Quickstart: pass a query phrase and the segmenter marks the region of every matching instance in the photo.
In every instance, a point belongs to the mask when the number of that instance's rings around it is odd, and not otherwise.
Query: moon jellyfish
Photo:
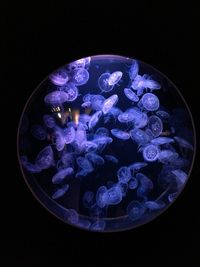
[[[72,175],[74,171],[73,168],[69,167],[68,167],[64,169],[62,169],[55,174],[52,179],[52,183],[57,184],[61,183],[66,177]]]
[[[104,92],[108,92],[112,90],[114,86],[115,85],[110,85],[108,82],[109,76],[110,78],[110,73],[104,73],[99,77],[98,81],[98,85],[101,91]]]
[[[57,105],[61,104],[67,101],[68,101],[69,98],[67,93],[63,91],[54,91],[50,93],[49,93],[45,96],[44,100],[46,104]]]
[[[49,168],[53,165],[54,161],[53,151],[51,147],[52,146],[47,146],[39,152],[36,158],[35,163],[40,169],[45,169]]]
[[[147,93],[143,95],[141,99],[142,106],[148,111],[154,111],[158,109],[160,104],[158,97],[154,94],[150,93]]]
[[[133,200],[135,201],[130,202],[127,207],[127,213],[129,218],[133,221],[139,220],[145,212],[146,209],[143,205],[143,204],[138,201]]]
[[[157,146],[153,145],[148,145],[144,148],[143,152],[143,156],[146,161],[152,162],[157,160],[159,156],[159,152],[160,152]]]
[[[72,74],[72,82],[77,86],[83,85],[87,83],[89,79],[89,73],[86,69],[82,68],[78,69],[75,69]]]
[[[119,129],[111,129],[111,131],[112,135],[119,139],[126,140],[128,140],[130,138],[130,134],[127,132],[123,131]]]
[[[162,133],[163,129],[163,124],[160,118],[154,115],[150,116],[149,119],[148,126],[151,131],[155,137],[157,137]]]
[[[139,101],[139,97],[129,88],[125,88],[124,91],[125,96],[130,100],[134,102],[138,102]]]
[[[96,232],[105,232],[120,231],[133,228],[149,222],[161,214],[172,204],[182,191],[188,180],[192,169],[196,148],[195,131],[191,114],[186,102],[179,91],[167,77],[148,64],[132,58],[113,55],[101,55],[84,57],[59,67],[47,76],[39,85],[33,93],[26,104],[19,122],[17,141],[17,149],[19,162],[23,176],[34,195],[50,213],[54,215],[65,223],[78,228]]]
[[[115,93],[115,95],[113,95],[108,98],[103,102],[102,107],[103,114],[107,114],[111,109],[117,102],[118,101],[118,97]]]
[[[52,198],[53,199],[57,199],[63,197],[68,190],[69,189],[69,185],[67,184],[62,187],[63,188],[58,189],[53,193]]]
[[[67,70],[61,69],[58,70],[52,73],[49,77],[50,80],[54,85],[61,86],[65,85],[69,80],[69,76],[67,72],[65,71]]]
[[[122,77],[123,73],[120,71],[116,71],[111,74],[110,75],[108,78],[108,85],[113,86],[119,82]]]

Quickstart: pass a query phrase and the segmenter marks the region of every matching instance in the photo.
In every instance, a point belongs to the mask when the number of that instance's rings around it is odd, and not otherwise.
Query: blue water
[[[66,65],[51,73],[34,92],[28,101],[21,118],[19,127],[18,144],[19,159],[24,177],[30,186],[34,194],[47,209],[65,222],[75,226],[93,231],[118,231],[136,227],[154,219],[171,205],[185,186],[191,169],[194,156],[195,144],[194,130],[191,115],[185,102],[177,89],[166,77],[149,65],[134,59],[111,55],[103,55],[84,58]]]

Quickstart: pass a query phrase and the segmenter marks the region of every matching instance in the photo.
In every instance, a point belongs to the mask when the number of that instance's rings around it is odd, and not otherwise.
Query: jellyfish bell
[[[51,74],[50,74],[49,78],[50,80],[54,85],[61,86],[65,85],[69,80],[69,75],[65,69],[63,68],[64,69],[60,69],[56,71]]]
[[[114,85],[110,85],[108,82],[109,76],[110,78],[110,73],[105,73],[101,74],[101,75],[98,80],[98,85],[101,91],[104,92],[109,92],[113,89]]]
[[[149,117],[148,123],[148,127],[151,131],[155,138],[156,137],[157,137],[162,133],[163,129],[163,125],[162,120],[157,116],[153,115]]]
[[[80,86],[86,84],[88,82],[89,78],[89,73],[86,69],[82,68],[78,69],[73,70],[72,75],[71,73],[72,77],[71,80],[76,86]]]
[[[155,94],[149,93],[147,93],[143,95],[141,99],[142,106],[148,111],[156,111],[159,107],[160,103],[158,98]]]
[[[113,72],[113,73],[109,75],[108,80],[108,84],[109,86],[113,86],[118,83],[121,79],[123,75],[124,74],[120,71],[117,71]]]
[[[146,161],[152,162],[157,160],[159,156],[159,152],[160,152],[157,146],[153,145],[148,145],[144,148],[143,152],[143,156]]]

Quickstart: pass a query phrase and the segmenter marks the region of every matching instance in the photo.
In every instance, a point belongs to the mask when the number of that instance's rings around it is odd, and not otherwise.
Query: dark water
[[[170,205],[182,190],[185,184],[192,165],[195,145],[194,130],[190,113],[181,95],[170,81],[160,73],[150,66],[141,62],[118,56],[96,56],[88,59],[88,63],[62,66],[63,71],[69,76],[69,80],[63,85],[56,85],[51,76],[46,78],[34,92],[27,104],[21,119],[18,142],[19,156],[27,156],[26,161],[37,167],[36,158],[39,152],[49,145],[53,152],[53,160],[48,168],[44,168],[35,173],[28,168],[26,163],[22,165],[23,174],[31,189],[44,206],[61,219],[76,226],[95,231],[116,231],[134,227],[149,221],[162,212]],[[168,118],[161,118],[163,130],[158,136],[148,136],[148,141],[137,141],[131,137],[124,139],[112,135],[111,129],[119,129],[129,135],[131,130],[137,128],[134,120],[126,123],[119,122],[118,115],[113,115],[114,108],[118,108],[123,113],[131,108],[145,114],[148,118],[153,115],[158,116],[157,111],[166,111]],[[87,152],[81,147],[84,141],[94,141],[96,131],[102,127],[106,128],[112,141],[100,148],[88,151],[103,158],[104,165],[91,162],[93,170],[80,177],[75,176],[81,169],[76,162],[77,157],[86,158]],[[146,147],[152,144],[152,140],[159,137],[173,138],[173,142],[155,145],[161,151],[166,150],[171,152],[176,160],[171,160],[169,155],[164,161],[159,158],[161,154],[157,155],[156,159],[152,161],[145,159],[143,152]],[[60,100],[56,103],[45,103],[44,99],[47,94],[55,91],[68,92],[65,85],[70,83],[74,83],[78,91],[78,97],[73,101],[64,101]],[[73,142],[64,145],[62,149],[57,149],[55,142],[55,131],[60,131],[64,137],[64,130],[72,125],[75,133],[84,128],[86,139],[79,142],[79,138],[76,134]],[[128,181],[122,183],[125,188],[129,186],[130,181],[136,180],[138,184],[135,189],[128,188],[126,192],[122,192],[121,185],[117,175],[118,170],[123,166],[128,167],[135,162],[147,163],[145,167],[132,171]],[[152,111],[138,104],[145,93],[151,93],[159,98],[159,108]],[[104,73],[111,75],[116,72],[121,72],[122,76],[117,82],[110,80],[110,91],[103,91],[98,82],[100,76]],[[132,101],[124,94],[124,88],[131,88],[132,84],[139,74],[141,78],[140,87],[145,87],[140,95],[138,89],[131,89],[138,97],[138,101]],[[90,97],[90,106],[86,108],[82,107],[83,98],[86,94],[103,96],[104,100],[97,111],[93,107],[95,99]],[[102,206],[98,204],[97,190],[102,186],[106,186],[107,190],[116,189],[116,196],[103,195],[106,199]],[[73,174],[65,177],[62,181],[57,184],[52,183],[52,178],[58,171],[69,167],[73,168]],[[101,112],[100,118],[92,127],[88,127],[88,122],[81,123],[79,119],[83,113],[91,116],[99,111]],[[80,86],[74,78],[75,69],[86,69],[89,75],[89,80]],[[105,100],[114,95],[118,96],[117,100],[107,113],[102,112]],[[58,162],[62,160],[62,155],[67,153],[74,153],[74,158],[72,162],[58,166]],[[45,125],[43,117],[46,113],[55,120],[55,127],[50,128]],[[40,125],[44,132],[44,138],[33,133],[33,125]],[[87,206],[83,202],[84,193],[88,191],[92,192],[93,198]],[[160,85],[159,89],[151,89],[146,85],[148,80],[155,81]],[[54,199],[53,195],[59,190],[63,191],[66,184],[70,186],[68,191]],[[130,68],[138,63],[138,71],[135,65],[136,71],[135,77],[131,80]],[[117,159],[117,163],[106,160],[106,155],[112,155]],[[143,134],[150,127],[147,120],[145,126],[139,127]],[[170,195],[175,197],[170,202]],[[140,173],[147,178],[142,179]],[[116,198],[121,198],[118,204]],[[149,186],[149,179],[153,186]],[[143,78],[144,74],[149,75]]]

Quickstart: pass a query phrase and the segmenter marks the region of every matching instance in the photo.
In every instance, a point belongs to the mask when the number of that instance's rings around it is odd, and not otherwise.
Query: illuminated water
[[[75,226],[93,231],[118,231],[133,228],[152,220],[166,209],[177,197],[187,182],[192,166],[195,149],[195,135],[191,115],[182,96],[171,82],[163,75],[149,65],[133,59],[112,55],[86,57],[66,65],[49,75],[37,88],[27,102],[20,121],[18,136],[18,151],[20,163],[25,180],[36,197],[49,211],[65,222]]]

